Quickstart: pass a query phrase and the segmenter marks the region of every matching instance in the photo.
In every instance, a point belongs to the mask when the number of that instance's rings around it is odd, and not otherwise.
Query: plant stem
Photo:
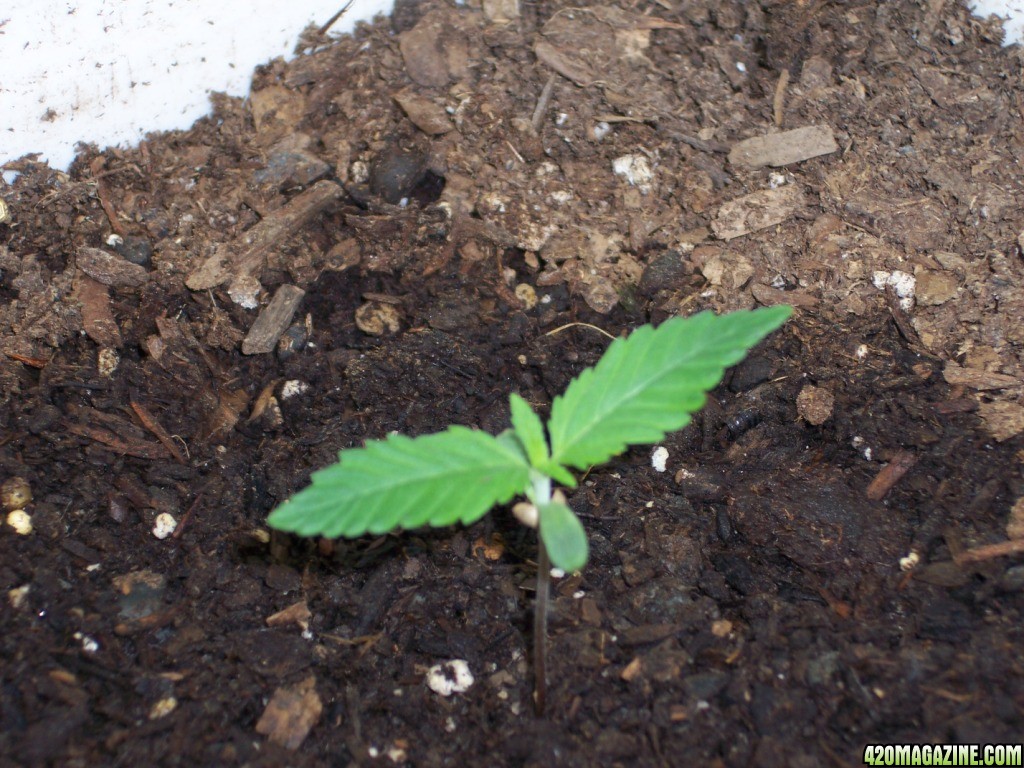
[[[550,563],[548,554],[543,542],[538,540],[538,567],[534,611],[533,639],[534,643],[534,668],[535,686],[534,695],[535,713],[539,718],[544,714],[546,695],[546,639],[550,576]]]
[[[544,715],[546,696],[546,640],[551,566],[549,556],[538,527],[538,566],[534,608],[534,622],[533,631],[535,688],[534,693],[535,714],[539,717]],[[531,488],[527,495],[536,506],[551,503],[551,479],[538,474],[531,478]]]

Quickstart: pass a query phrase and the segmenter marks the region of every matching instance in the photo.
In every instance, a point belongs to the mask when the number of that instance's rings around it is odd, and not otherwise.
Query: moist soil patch
[[[338,41],[310,32],[304,56],[261,69],[247,101],[217,98],[215,114],[187,131],[152,136],[134,151],[86,149],[68,175],[26,158],[3,195],[11,218],[0,226],[0,476],[30,520],[10,516],[0,535],[1,754],[4,765],[492,766],[855,765],[869,743],[1007,743],[1024,733],[1023,291],[1024,101],[1020,48],[1001,49],[999,28],[953,3],[666,2],[589,6],[485,0],[484,4],[399,3],[394,15]],[[459,423],[497,433],[508,425],[507,394],[516,390],[541,410],[619,334],[674,315],[778,303],[794,304],[796,316],[731,372],[690,426],[666,439],[666,472],[639,448],[585,476],[568,501],[589,528],[592,556],[586,570],[553,580],[547,713],[533,716],[530,635],[537,540],[502,508],[469,528],[415,531],[354,541],[308,541],[268,532],[265,516],[345,448],[398,431],[416,436]],[[427,686],[428,669],[464,660],[474,684],[445,698]]]

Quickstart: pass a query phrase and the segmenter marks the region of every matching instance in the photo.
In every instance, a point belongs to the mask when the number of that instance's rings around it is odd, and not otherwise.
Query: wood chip
[[[806,290],[799,289],[787,291],[772,288],[759,283],[754,283],[750,288],[751,293],[760,304],[767,306],[783,304],[804,308],[813,308],[819,304],[819,298]]]
[[[97,248],[83,247],[78,250],[76,257],[76,264],[83,272],[95,280],[105,285],[118,287],[122,286],[139,287],[148,281],[148,272],[144,267],[134,264],[119,256],[107,252]]]
[[[1014,539],[994,544],[980,546],[966,551],[954,557],[954,561],[961,566],[971,563],[980,562],[998,557],[1014,555],[1024,553],[1024,539]]]
[[[887,465],[877,474],[868,487],[865,494],[868,499],[875,501],[879,501],[885,497],[891,489],[917,462],[917,456],[909,451],[899,451]]]
[[[538,41],[534,47],[535,56],[544,64],[581,87],[587,87],[598,78],[593,70],[584,62],[574,58],[560,51],[552,45],[544,41]]]
[[[273,351],[279,339],[288,328],[301,301],[305,294],[303,290],[293,285],[287,284],[279,286],[272,299],[263,309],[240,346],[244,355],[265,354]]]
[[[801,190],[797,186],[787,185],[778,188],[758,191],[723,204],[719,209],[711,228],[716,236],[724,240],[730,240],[783,222],[804,206],[804,198]]]
[[[729,153],[730,163],[755,168],[767,166],[780,167],[838,151],[839,148],[829,127],[821,125],[809,126],[764,136],[753,137],[737,143]]]
[[[392,96],[396,102],[415,126],[428,135],[440,135],[452,130],[454,126],[444,108],[408,89]]]
[[[731,291],[735,291],[744,285],[755,274],[756,270],[750,259],[742,253],[730,250],[713,253],[700,267],[701,272],[707,281],[714,286],[722,286]]]
[[[951,86],[950,79],[943,74],[936,67],[916,67],[914,73],[919,81],[936,105],[943,109],[952,109],[962,97],[957,94],[955,89]]]
[[[274,614],[267,617],[266,622],[268,626],[273,627],[295,624],[305,629],[312,615],[308,607],[307,601],[303,599]]]
[[[102,445],[118,454],[153,460],[169,458],[169,454],[164,446],[158,443],[152,443],[133,434],[136,428],[129,423],[115,416],[101,412],[95,409],[83,407],[77,410],[76,414],[94,423],[83,423],[76,421],[64,420],[64,426],[68,432],[89,439]]]
[[[306,112],[306,101],[301,92],[278,85],[272,85],[250,93],[249,102],[258,136],[263,146],[268,146],[288,135],[301,121]]]
[[[1012,376],[990,372],[978,369],[962,367],[951,361],[947,361],[943,371],[943,376],[947,383],[954,385],[962,385],[972,389],[984,391],[1011,388],[1024,386],[1024,381]]]
[[[173,375],[180,381],[186,381],[202,387],[208,393],[203,399],[208,399],[212,408],[214,401],[214,397],[206,382],[212,371],[202,349],[184,320],[177,320],[161,315],[154,318],[159,334],[147,337],[146,344],[147,351],[162,368]]]
[[[303,229],[317,216],[346,194],[344,189],[334,181],[322,180],[290,200],[287,204],[269,214],[260,222],[229,243],[221,244],[213,255],[188,277],[185,284],[192,290],[199,291],[216,287],[230,280],[237,282],[253,278],[258,280],[266,263],[268,254]]]
[[[790,78],[790,73],[789,69],[783,69],[780,74],[779,80],[777,81],[773,99],[773,118],[775,126],[778,127],[782,125],[784,118],[785,95]]]
[[[488,21],[496,23],[505,23],[516,20],[520,17],[520,13],[519,0],[483,0],[482,9],[485,17]]]
[[[953,400],[941,401],[933,403],[932,406],[936,412],[941,415],[947,415],[957,413],[969,413],[977,410],[978,403],[974,398],[964,397]]]
[[[1024,432],[1024,406],[1011,402],[979,403],[978,412],[986,429],[998,442],[1002,442]]]
[[[1009,539],[1018,540],[1024,540],[1024,497],[1017,500],[1012,508],[1006,527],[1006,534]]]
[[[679,626],[675,624],[651,624],[627,628],[618,633],[620,646],[629,646],[656,643],[673,636],[679,631]]]
[[[83,328],[89,337],[102,347],[120,348],[123,343],[119,328],[114,318],[110,304],[109,287],[81,272],[75,281],[73,297],[80,303],[82,316]]]
[[[922,270],[916,274],[916,291],[915,295],[917,304],[927,306],[935,306],[943,304],[956,296],[959,288],[959,281],[954,273],[942,271]]]
[[[37,358],[24,355],[13,352],[5,352],[6,356],[11,359],[33,368],[40,369],[45,368],[49,361],[43,358]]]
[[[408,75],[417,84],[428,87],[439,87],[446,86],[450,80],[448,64],[445,54],[445,47],[442,40],[445,30],[445,26],[438,14],[427,14],[413,28],[399,35],[399,48],[403,58]]]
[[[279,687],[275,692],[256,725],[257,732],[268,737],[270,741],[286,749],[295,750],[300,746],[320,717],[323,707],[315,688],[316,679],[313,675],[296,685]]]
[[[638,677],[642,670],[642,659],[638,656],[632,659],[622,671],[620,674],[620,678],[625,681],[630,682]]]
[[[242,413],[249,405],[249,397],[244,389],[221,389],[216,393],[217,399],[216,406],[204,421],[202,432],[203,439],[210,440],[219,435],[225,434],[234,428]]]
[[[953,561],[940,561],[925,565],[914,570],[913,577],[916,582],[921,582],[947,588],[954,588],[964,586],[972,579],[972,573]]]
[[[152,432],[171,455],[177,463],[184,465],[186,462],[170,434],[166,431],[156,418],[140,403],[133,399],[129,403],[131,407],[145,427]]]
[[[265,385],[255,400],[246,423],[252,423],[262,417],[268,410],[276,407],[279,414],[279,407],[274,392],[281,379],[275,378]]]

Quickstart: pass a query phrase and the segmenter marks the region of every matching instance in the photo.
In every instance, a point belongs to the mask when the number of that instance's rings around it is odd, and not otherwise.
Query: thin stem
[[[546,639],[551,565],[547,551],[543,541],[538,540],[538,567],[534,609],[534,624],[533,628],[535,689],[534,694],[535,713],[539,718],[544,714],[546,695]]]
[[[546,642],[551,566],[549,556],[538,527],[538,566],[534,608],[534,623],[533,630],[535,687],[534,694],[535,713],[539,718],[544,713],[546,697]],[[536,472],[531,478],[531,486],[526,493],[535,506],[549,504],[551,500],[551,479]]]

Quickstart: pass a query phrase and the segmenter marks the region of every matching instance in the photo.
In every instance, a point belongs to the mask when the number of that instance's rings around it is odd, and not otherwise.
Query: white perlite
[[[177,526],[177,521],[170,513],[161,513],[156,517],[152,531],[153,535],[157,538],[163,540],[173,534]]]
[[[469,669],[468,663],[464,660],[457,659],[432,666],[428,671],[426,677],[427,686],[436,693],[442,696],[447,697],[453,694],[463,693],[473,685],[475,680]]]
[[[7,524],[19,535],[28,535],[32,533],[33,529],[31,517],[28,513],[23,510],[13,510],[8,515],[6,519]]]
[[[658,446],[653,449],[651,456],[651,463],[654,470],[659,473],[667,471],[666,470],[667,461],[669,454],[668,450],[662,446]]]
[[[99,649],[99,643],[93,638],[80,632],[75,632],[73,636],[81,645],[83,651],[88,654],[96,653]]]
[[[920,561],[920,554],[913,550],[908,553],[908,555],[900,558],[899,563],[900,569],[905,572],[911,571],[917,566]]]
[[[905,311],[910,311],[914,306],[916,290],[916,278],[912,275],[900,270],[889,272],[880,270],[873,273],[872,282],[877,289],[882,290],[891,286],[899,299],[900,307]]]
[[[286,400],[301,395],[308,391],[310,387],[309,383],[299,380],[289,380],[282,385],[281,392],[281,399]]]
[[[646,156],[638,154],[631,154],[618,157],[613,162],[613,172],[621,177],[631,185],[636,186],[643,191],[650,188],[650,184],[654,177],[654,173]]]

